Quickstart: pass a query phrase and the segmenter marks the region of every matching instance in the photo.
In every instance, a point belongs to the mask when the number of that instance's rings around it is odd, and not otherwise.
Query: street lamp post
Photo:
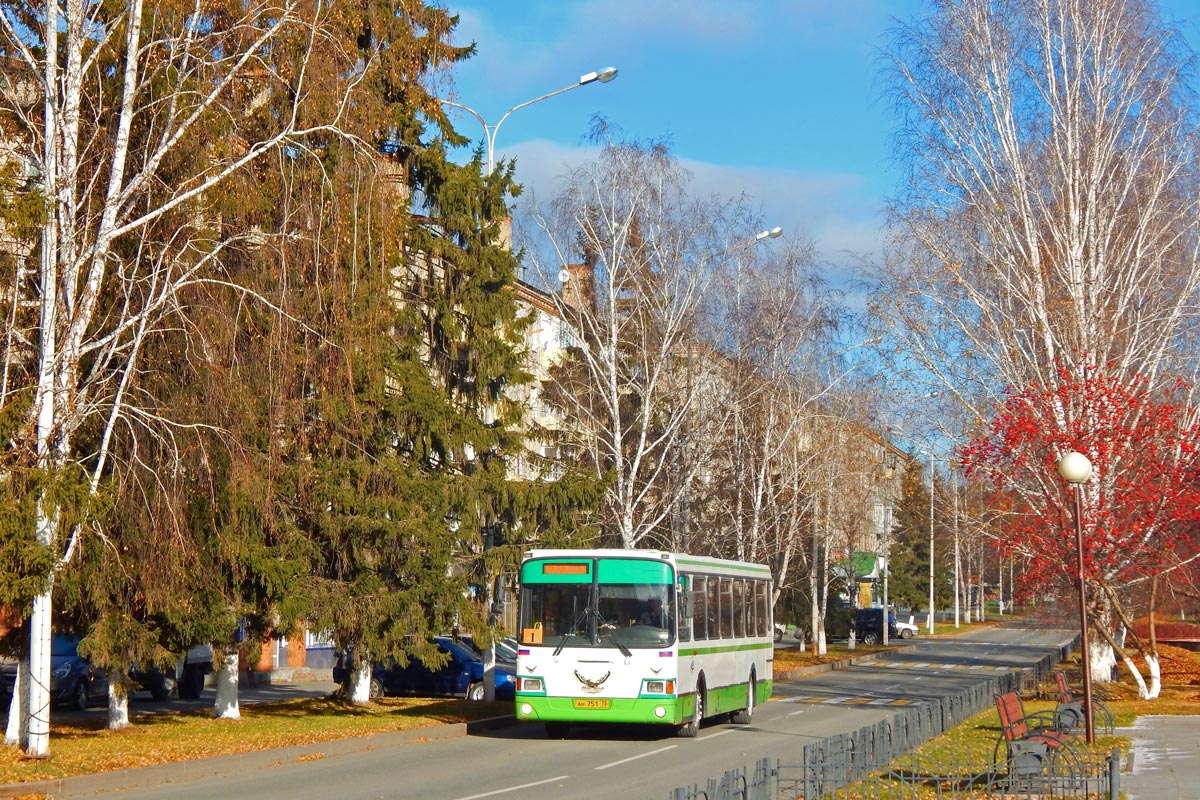
[[[445,99],[439,99],[440,103],[464,110],[476,118],[484,129],[487,160],[487,175],[491,174],[494,168],[494,156],[496,136],[500,127],[511,114],[520,109],[573,89],[596,82],[603,83],[609,82],[617,77],[618,71],[615,67],[607,67],[601,70],[588,73],[580,77],[577,82],[517,105],[507,110],[494,126],[489,126],[480,113],[465,105]]]
[[[930,522],[929,535],[929,596],[928,600],[929,610],[927,624],[928,633],[933,636],[935,632],[935,573],[934,550],[935,546],[934,525],[934,495],[935,491],[934,476],[934,456],[929,453],[929,469],[930,499],[929,518]]]
[[[1081,642],[1081,666],[1084,698],[1083,703],[1086,728],[1086,740],[1089,745],[1095,742],[1092,696],[1086,591],[1084,569],[1082,485],[1090,479],[1092,472],[1091,462],[1084,454],[1072,451],[1064,455],[1057,463],[1057,470],[1060,476],[1071,485],[1073,497],[1080,614]]]
[[[889,580],[890,564],[890,533],[893,516],[893,510],[890,503],[883,506],[883,518],[884,522],[883,541],[882,603],[885,615],[890,613]],[[886,623],[886,616],[883,628],[883,643],[886,647],[889,643],[889,631],[890,625]]]
[[[949,476],[950,480],[950,488],[953,495],[953,549],[954,571],[954,626],[957,630],[960,626],[960,595],[963,591],[963,583],[961,579],[961,567],[959,525],[958,488],[956,476],[952,471]],[[969,592],[966,592],[966,602],[968,623],[970,620],[970,603]]]

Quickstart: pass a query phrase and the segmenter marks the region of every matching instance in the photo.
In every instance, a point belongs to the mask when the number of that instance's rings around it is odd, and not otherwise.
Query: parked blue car
[[[374,665],[370,689],[371,698],[384,695],[453,696],[475,701],[484,699],[482,655],[467,643],[447,637],[434,637],[434,641],[442,652],[448,654],[448,660],[442,668],[434,669],[411,657],[404,667],[391,660]],[[515,695],[515,665],[497,660],[495,667],[496,700],[513,700]],[[339,655],[333,670],[333,680],[343,684],[347,683],[353,661],[344,655]]]
[[[50,696],[53,703],[59,705],[68,705],[77,710],[84,710],[92,702],[106,702],[110,682],[107,674],[77,652],[78,638],[65,634],[57,634],[52,637],[50,659],[51,675]]]

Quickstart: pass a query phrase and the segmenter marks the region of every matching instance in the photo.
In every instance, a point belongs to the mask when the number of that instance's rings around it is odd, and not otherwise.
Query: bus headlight
[[[518,691],[525,692],[539,692],[543,691],[543,683],[541,678],[525,677],[518,679]]]
[[[674,680],[664,680],[652,679],[643,681],[643,694],[658,695],[669,695],[674,694]]]
[[[521,714],[524,716],[528,716],[533,713],[533,709],[531,705],[527,703],[521,704]]]

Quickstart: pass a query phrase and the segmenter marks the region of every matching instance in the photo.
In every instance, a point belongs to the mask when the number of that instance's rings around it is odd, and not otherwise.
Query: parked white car
[[[907,621],[903,621],[896,619],[895,626],[898,636],[903,639],[908,639],[918,634],[919,630],[917,625]]]

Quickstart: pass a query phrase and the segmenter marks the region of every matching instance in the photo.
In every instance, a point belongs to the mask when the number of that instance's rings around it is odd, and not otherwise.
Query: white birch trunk
[[[211,717],[218,719],[240,719],[240,714],[238,696],[238,671],[239,659],[238,652],[234,652],[221,656],[221,665],[217,673],[215,682],[216,690],[214,705]]]

